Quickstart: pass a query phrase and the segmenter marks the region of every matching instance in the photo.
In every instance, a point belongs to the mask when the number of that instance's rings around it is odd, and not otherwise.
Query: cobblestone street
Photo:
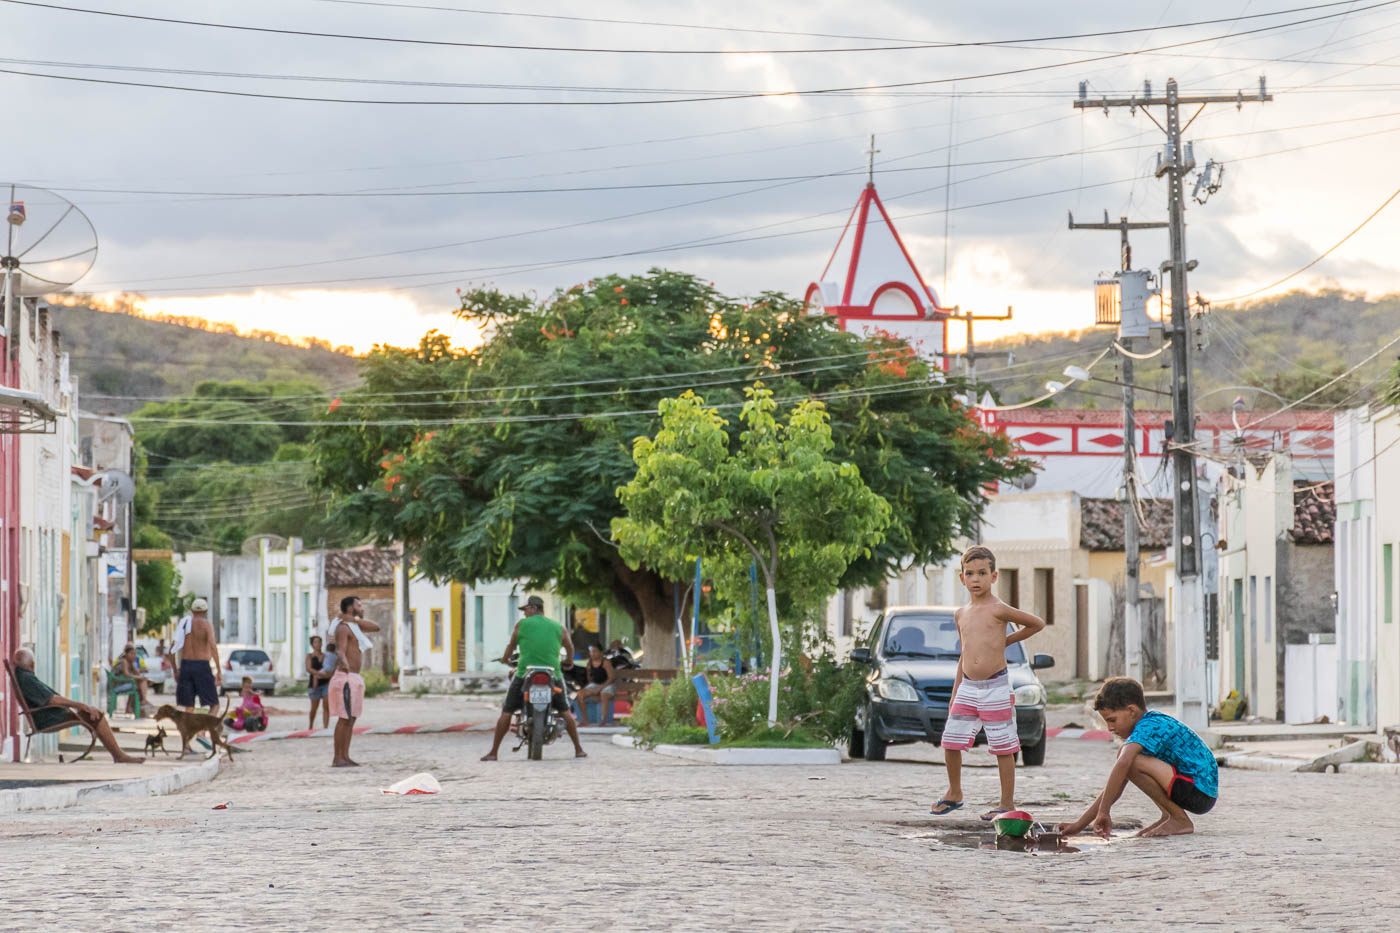
[[[589,759],[573,761],[566,741],[551,746],[540,764],[506,752],[500,764],[479,763],[488,738],[481,734],[360,736],[354,745],[362,769],[329,770],[329,743],[321,739],[261,742],[213,781],[168,797],[102,802],[64,811],[17,814],[0,821],[6,929],[83,931],[364,929],[375,930],[543,929],[548,930],[909,930],[1017,926],[1032,929],[1083,929],[1097,923],[1156,928],[1208,922],[1226,929],[1372,929],[1394,916],[1400,783],[1363,777],[1222,771],[1222,802],[1193,837],[1149,841],[1124,838],[1074,854],[1037,856],[983,851],[938,841],[941,831],[985,829],[971,816],[939,820],[926,814],[944,784],[936,753],[923,747],[882,764],[852,763],[820,769],[712,767],[613,746],[601,737],[586,738]],[[1109,742],[1053,740],[1046,767],[1020,771],[1020,800],[1044,822],[1071,814],[1092,796],[1113,755]],[[422,769],[436,774],[444,788],[440,797],[381,796],[378,789]],[[985,766],[967,776],[969,810],[995,796],[995,771]],[[1147,819],[1152,811],[1131,790],[1114,814],[1123,821]]]

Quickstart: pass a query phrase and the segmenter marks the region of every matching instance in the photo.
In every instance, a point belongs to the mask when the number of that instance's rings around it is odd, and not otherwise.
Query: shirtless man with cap
[[[196,699],[213,714],[217,710],[219,689],[213,670],[220,668],[217,639],[212,625],[207,617],[208,603],[204,598],[196,598],[191,607],[191,614],[177,624],[170,648],[171,656],[179,654],[176,706],[187,709],[196,709]]]

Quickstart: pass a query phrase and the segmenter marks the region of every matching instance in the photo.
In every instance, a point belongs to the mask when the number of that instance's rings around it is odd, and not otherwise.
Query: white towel
[[[192,615],[185,615],[177,623],[171,642],[169,649],[169,654],[177,654],[182,650],[185,639],[192,630]]]
[[[333,619],[327,632],[327,639],[333,648],[336,628],[340,624],[347,625],[356,639],[362,652],[372,649],[372,642],[364,633],[356,622],[342,619]]]

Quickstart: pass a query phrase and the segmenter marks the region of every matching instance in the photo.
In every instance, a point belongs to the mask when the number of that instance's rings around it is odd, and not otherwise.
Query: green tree
[[[985,486],[1023,471],[1005,437],[985,434],[924,362],[899,340],[845,334],[829,316],[808,314],[801,302],[771,293],[746,301],[727,298],[693,276],[655,270],[646,275],[605,278],[564,290],[539,303],[485,289],[463,294],[461,318],[483,329],[484,343],[467,351],[433,331],[413,349],[378,347],[363,360],[361,388],[344,394],[314,433],[316,473],[343,528],[406,546],[428,576],[465,582],[520,577],[533,586],[552,585],[579,604],[615,606],[636,620],[650,664],[673,666],[676,568],[630,567],[607,534],[612,519],[623,515],[615,491],[633,478],[632,440],[658,429],[658,401],[695,387],[718,409],[742,407],[744,386],[762,378],[783,406],[816,396],[826,403],[836,459],[856,465],[862,479],[894,508],[884,540],[849,565],[841,586],[876,583],[909,559],[925,562],[948,556],[952,542],[982,511]]]
[[[748,587],[750,562],[757,563],[764,579],[772,641],[768,717],[769,725],[776,725],[782,646],[776,595],[781,585],[788,604],[798,611],[815,608],[836,591],[850,562],[880,542],[890,521],[891,506],[865,484],[856,465],[831,459],[832,433],[823,404],[809,399],[798,403],[785,424],[778,421],[773,393],[759,384],[747,390],[737,448],[732,450],[726,421],[693,392],[660,402],[661,427],[655,438],[641,437],[634,442],[635,477],[617,493],[627,514],[612,521],[612,532],[629,567],[649,566],[675,572],[701,557],[721,597],[732,604],[741,603]]]
[[[147,519],[181,546],[235,553],[247,538],[258,533],[298,536],[314,545],[341,546],[355,541],[327,516],[325,497],[318,497],[311,484],[310,425],[332,402],[316,385],[306,382],[233,382],[206,381],[198,384],[192,397],[148,404],[132,416],[138,439],[152,462],[146,473],[144,489],[160,501],[148,511]]]

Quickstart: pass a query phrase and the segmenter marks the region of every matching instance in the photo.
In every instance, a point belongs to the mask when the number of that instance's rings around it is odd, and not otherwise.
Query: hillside
[[[1212,309],[1204,318],[1207,347],[1194,358],[1201,409],[1226,409],[1238,394],[1253,402],[1251,395],[1230,389],[1207,395],[1211,390],[1236,384],[1265,387],[1290,400],[1303,396],[1376,350],[1383,341],[1400,334],[1400,294],[1370,299],[1338,291],[1313,294],[1291,293],[1238,308]],[[1007,369],[1005,361],[983,362],[978,374],[1005,403],[1043,394],[1046,380],[1066,381],[1062,370],[1069,364],[1084,365],[1109,343],[1114,331],[1103,328],[1067,333],[1020,336],[978,345],[978,350],[1005,350],[1015,353],[1015,363]],[[1300,407],[1323,408],[1362,404],[1383,393],[1400,355],[1393,349]],[[1117,385],[1101,384],[1062,394],[1060,404],[1069,407],[1114,407],[1121,404]],[[1135,383],[1159,389],[1168,389],[1167,353],[1153,360],[1135,363]],[[1139,393],[1139,406],[1165,405],[1165,396]],[[1106,360],[1096,372],[1117,379],[1116,369]],[[1259,407],[1275,407],[1278,403],[1260,395]],[[1150,350],[1139,341],[1138,352]]]
[[[160,396],[186,394],[204,380],[309,381],[325,388],[343,387],[357,381],[357,360],[351,355],[325,345],[299,346],[272,334],[239,335],[230,327],[187,321],[147,319],[121,310],[107,311],[76,303],[71,306],[52,305],[53,327],[60,331],[72,371],[77,374],[84,409],[127,415],[141,406],[141,402],[101,398],[97,396]]]

